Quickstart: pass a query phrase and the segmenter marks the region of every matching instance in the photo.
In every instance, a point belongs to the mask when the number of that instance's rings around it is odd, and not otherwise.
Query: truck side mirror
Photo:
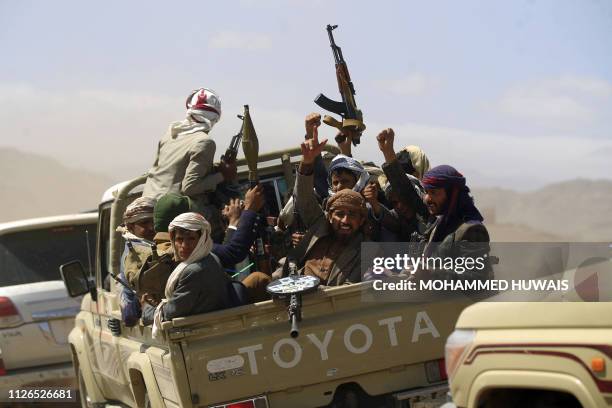
[[[67,263],[60,266],[60,274],[70,297],[75,297],[83,295],[91,291],[92,292],[92,296],[95,300],[95,286],[90,283],[87,275],[80,261],[76,260]]]

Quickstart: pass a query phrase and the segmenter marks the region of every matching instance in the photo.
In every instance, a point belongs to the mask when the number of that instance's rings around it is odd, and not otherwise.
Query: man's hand
[[[242,210],[242,205],[240,199],[231,199],[227,205],[226,204],[222,212],[223,216],[228,219],[228,224],[231,226],[237,226]]]
[[[313,138],[314,130],[320,126],[321,124],[321,115],[317,113],[311,113],[306,116],[305,120],[306,138],[307,139],[311,139]]]
[[[222,175],[224,179],[224,181],[233,181],[237,176],[237,168],[236,161],[234,160],[229,162],[223,161],[222,160],[219,164],[218,170]]]
[[[381,131],[377,136],[377,140],[379,148],[383,154],[387,163],[389,163],[395,160],[395,152],[393,147],[394,137],[394,132],[392,128],[388,128]]]
[[[262,184],[258,184],[258,185],[248,190],[245,195],[244,205],[244,209],[251,210],[257,212],[262,208],[265,202],[264,189]]]
[[[341,130],[343,131],[339,131],[337,135],[335,136],[335,140],[342,154],[347,156],[352,157],[352,141],[355,134],[354,130],[346,129]]]
[[[301,150],[303,158],[302,163],[306,165],[310,165],[313,164],[316,158],[322,151],[327,142],[327,138],[321,142],[319,142],[318,137],[318,125],[315,126],[313,126],[313,135],[312,139],[305,140],[301,145]]]
[[[140,300],[141,306],[143,307],[145,303],[147,303],[156,308],[161,301],[157,296],[152,295],[148,293],[145,293],[141,295]]]
[[[376,216],[379,216],[381,209],[380,204],[378,200],[378,186],[375,182],[371,182],[362,190],[362,194],[366,200],[371,206]]]
[[[302,232],[295,232],[291,234],[291,238],[292,246],[296,248],[303,238],[305,234]]]

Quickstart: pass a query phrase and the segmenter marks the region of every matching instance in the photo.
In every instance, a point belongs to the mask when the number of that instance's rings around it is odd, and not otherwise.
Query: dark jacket
[[[213,244],[212,252],[218,257],[221,263],[224,268],[233,268],[235,264],[243,261],[248,254],[249,250],[255,239],[260,221],[256,212],[249,210],[243,210],[236,230],[231,232],[231,237],[222,244]]]
[[[484,268],[479,268],[475,266],[471,268],[467,268],[460,274],[456,270],[438,269],[431,270],[428,277],[432,279],[467,280],[484,280],[492,278],[493,272],[489,256],[490,248],[490,240],[488,232],[485,226],[481,222],[475,221],[458,221],[451,228],[451,232],[446,235],[440,242],[430,242],[435,229],[435,223],[431,225],[425,237],[428,241],[424,251],[427,257],[451,258],[456,260],[461,258],[468,259],[473,259],[484,258]]]
[[[177,282],[173,294],[162,308],[163,320],[170,320],[174,318],[187,316],[219,310],[234,306],[233,301],[235,296],[230,278],[223,270],[213,255],[209,255],[201,260],[186,267]],[[155,308],[148,306],[143,311],[143,321],[144,325],[152,323]]]

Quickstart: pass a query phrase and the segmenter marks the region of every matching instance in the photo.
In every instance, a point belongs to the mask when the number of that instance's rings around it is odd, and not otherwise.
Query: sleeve
[[[145,303],[142,312],[142,322],[144,326],[147,326],[152,324],[154,320],[154,315],[156,308],[151,305],[147,303]]]
[[[215,190],[217,184],[223,181],[223,177],[221,173],[211,173],[216,147],[215,143],[212,139],[204,138],[196,143],[194,147],[189,152],[189,163],[186,169],[181,187],[183,195],[192,196],[206,192]]]
[[[212,251],[219,259],[224,268],[232,267],[237,263],[241,262],[248,254],[257,232],[258,222],[258,217],[257,213],[251,210],[244,210],[241,215],[237,229],[232,234],[231,238],[227,244],[214,244]]]
[[[174,318],[190,315],[194,307],[194,306],[198,304],[198,300],[200,293],[200,289],[203,285],[199,277],[199,271],[189,270],[188,266],[183,272],[177,283],[174,291],[171,297],[168,301],[162,308],[163,316],[163,320],[171,320]]]
[[[314,164],[314,187],[318,195],[322,198],[328,197],[329,193],[328,172],[322,157],[321,155],[316,157]]]
[[[296,202],[295,204],[298,212],[307,229],[316,223],[320,218],[324,216],[324,213],[321,207],[317,201],[313,192],[313,186],[314,178],[313,174],[303,174],[298,170],[297,175],[295,192],[296,190]]]
[[[226,229],[224,237],[223,244],[228,244],[231,240],[231,239],[234,234],[236,230],[235,226],[233,229],[230,225]]]
[[[452,235],[452,239],[446,240],[441,243],[442,248],[439,252],[440,256],[449,256],[453,258],[454,262],[454,269],[437,269],[431,271],[431,279],[462,280],[470,281],[475,280],[484,280],[490,278],[492,274],[492,268],[488,258],[490,250],[489,237],[485,225],[478,223],[469,226],[460,233],[462,237],[455,237],[456,232]]]
[[[382,168],[394,191],[397,191],[400,199],[412,207],[416,214],[427,217],[427,207],[417,192],[409,178],[404,172],[397,160],[392,161],[394,162],[383,164]]]

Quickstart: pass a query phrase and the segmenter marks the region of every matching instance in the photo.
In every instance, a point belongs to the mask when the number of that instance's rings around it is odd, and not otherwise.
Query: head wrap
[[[156,201],[154,198],[148,197],[139,197],[129,204],[126,209],[123,218],[123,223],[134,223],[144,219],[153,218],[153,212]]]
[[[158,338],[162,320],[162,307],[172,295],[175,289],[176,285],[184,270],[187,266],[200,260],[209,255],[212,249],[213,243],[211,236],[211,226],[205,218],[200,214],[191,212],[179,215],[171,222],[168,229],[171,234],[178,228],[185,229],[191,231],[200,231],[201,235],[199,240],[190,256],[176,267],[170,275],[167,281],[165,289],[165,298],[157,307],[154,314],[154,321],[152,334],[154,338]],[[174,254],[177,254],[174,244],[174,239],[171,243]]]
[[[189,197],[180,195],[173,193],[167,193],[159,198],[155,206],[153,214],[155,232],[168,232],[168,227],[172,220],[181,214],[186,213],[191,211],[191,207]]]
[[[483,217],[475,206],[473,198],[470,194],[470,190],[467,186],[465,177],[454,168],[448,165],[441,165],[433,168],[425,173],[422,180],[422,184],[425,189],[433,189],[444,188],[447,194],[448,204],[446,211],[438,221],[435,234],[431,241],[439,242],[439,238],[447,235],[450,228],[458,222],[476,221],[483,222]]]
[[[351,171],[354,175],[356,179],[356,183],[352,190],[359,192],[365,188],[369,180],[370,176],[361,163],[354,159],[354,158],[339,154],[332,159],[328,172],[328,182],[330,187],[329,192],[330,196],[334,194],[331,188],[332,184],[332,173],[340,169],[345,169]]]
[[[406,174],[412,186],[415,190],[418,196],[422,199],[425,193],[422,185],[420,180],[416,177],[411,174]],[[385,196],[389,201],[390,195],[393,191],[393,187],[389,181],[387,181],[382,188],[383,193],[384,192]]]
[[[328,213],[340,209],[345,209],[354,210],[360,212],[363,216],[367,215],[367,210],[364,197],[358,192],[348,189],[343,189],[332,196],[327,200],[326,210]]]
[[[186,101],[186,119],[182,121],[172,123],[170,127],[171,134],[173,138],[201,131],[208,133],[218,121],[221,115],[221,102],[218,96],[213,90],[206,88],[201,88],[192,92],[188,97]]]
[[[430,166],[428,158],[420,147],[413,145],[408,145],[398,152],[396,156],[398,160],[403,166],[407,167],[412,170],[410,172],[414,171],[415,175],[418,179],[421,179],[425,173],[429,170]]]

